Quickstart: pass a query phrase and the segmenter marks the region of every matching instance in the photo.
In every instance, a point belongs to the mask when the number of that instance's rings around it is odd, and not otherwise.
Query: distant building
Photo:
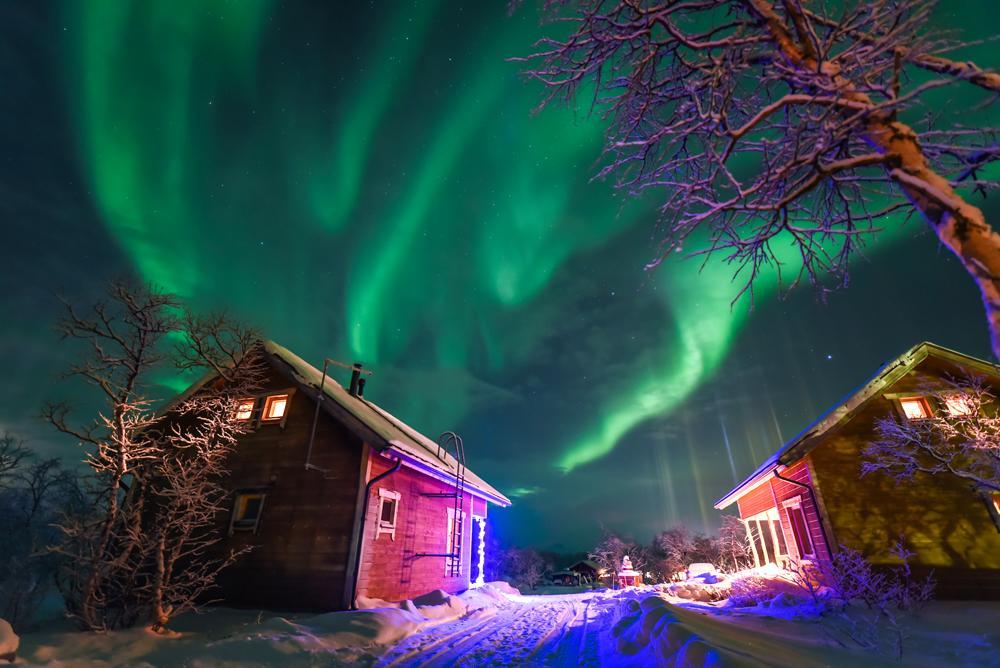
[[[438,589],[454,593],[482,583],[486,519],[489,505],[510,506],[509,499],[465,467],[455,447],[442,447],[364,397],[364,382],[356,369],[347,390],[327,376],[321,387],[322,372],[274,342],[265,342],[264,353],[271,369],[266,383],[257,396],[249,397],[239,405],[237,416],[251,424],[250,432],[242,436],[229,462],[232,509],[222,528],[226,537],[219,547],[226,550],[252,545],[254,549],[221,574],[219,581],[223,603],[285,610],[329,610],[349,608],[358,596],[398,601]],[[210,376],[189,389],[186,395],[213,381]]]
[[[622,564],[617,573],[619,587],[637,586],[643,584],[643,577],[642,573],[634,569],[630,556],[624,556]]]
[[[582,580],[590,582],[597,582],[599,577],[603,576],[603,570],[597,562],[590,560],[581,560],[572,565],[567,569],[580,575]]]
[[[784,564],[791,560],[826,560],[841,545],[861,551],[874,565],[885,566],[900,563],[889,551],[901,536],[914,555],[910,561],[916,575],[934,571],[939,596],[961,598],[1000,598],[1000,493],[977,489],[953,476],[917,474],[913,480],[901,483],[879,472],[861,477],[862,450],[876,437],[876,420],[894,414],[903,419],[924,419],[945,408],[924,395],[928,388],[943,388],[945,379],[974,375],[985,378],[995,391],[1000,390],[1000,367],[929,343],[921,343],[879,369],[875,376],[787,443],[714,505],[720,510],[736,503],[748,532],[756,564]]]

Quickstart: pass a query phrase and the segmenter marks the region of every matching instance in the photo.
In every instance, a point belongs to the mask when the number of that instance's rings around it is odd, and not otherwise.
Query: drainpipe
[[[366,519],[370,495],[371,491],[375,484],[395,473],[399,470],[402,464],[402,459],[397,459],[393,467],[370,480],[366,485],[360,523],[359,536],[355,556],[353,579],[353,588],[350,606],[351,610],[356,610],[357,589],[361,563],[361,555],[364,542],[364,535],[366,528]]]
[[[819,521],[824,540],[827,545],[828,552],[832,557],[833,545],[829,538],[822,515],[820,513],[820,508],[818,504],[814,490],[810,485],[789,478],[783,477],[778,471],[776,467],[773,471],[774,476],[781,480],[803,488],[808,491],[811,500]]]

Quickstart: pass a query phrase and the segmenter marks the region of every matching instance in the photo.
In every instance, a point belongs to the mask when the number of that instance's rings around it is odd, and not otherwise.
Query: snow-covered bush
[[[740,608],[753,607],[769,602],[779,594],[779,590],[775,586],[774,582],[766,578],[752,575],[733,579],[730,586],[729,603],[732,607]]]
[[[4,619],[0,617],[0,660],[14,661],[16,657],[16,653],[19,646],[19,638],[12,628],[11,624]]]
[[[892,550],[902,564],[897,567],[875,567],[857,550],[844,546],[829,560],[795,566],[791,570],[794,583],[819,606],[821,620],[828,628],[828,633],[842,642],[852,643],[866,650],[902,659],[905,638],[901,624],[903,615],[917,610],[932,598],[935,584],[932,575],[922,579],[914,579],[908,562],[912,555],[900,540]]]

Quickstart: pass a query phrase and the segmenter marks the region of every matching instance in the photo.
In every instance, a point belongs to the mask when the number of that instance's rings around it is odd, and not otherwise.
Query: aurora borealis
[[[601,119],[556,106],[533,115],[541,94],[508,58],[526,53],[543,31],[530,4],[509,17],[505,2],[280,3],[267,0],[109,2],[0,5],[0,72],[6,91],[0,106],[0,209],[4,222],[4,383],[0,423],[42,447],[73,456],[72,445],[59,441],[32,420],[42,401],[60,392],[53,379],[66,360],[51,327],[58,310],[55,292],[85,303],[113,276],[131,274],[178,294],[200,308],[226,308],[315,364],[328,356],[372,367],[368,396],[431,436],[452,428],[464,434],[470,467],[515,498],[515,506],[496,520],[508,541],[545,547],[584,548],[606,527],[642,538],[679,521],[712,527],[719,521],[710,503],[822,410],[912,343],[927,339],[982,357],[990,352],[976,289],[917,219],[892,222],[857,263],[850,288],[821,303],[805,288],[778,302],[774,276],[763,277],[755,311],[733,300],[732,267],[672,259],[651,274],[642,268],[655,252],[655,201],[627,201],[593,176],[603,139]],[[979,0],[941,11],[942,28],[962,28],[973,39],[988,4]],[[989,220],[1000,214],[995,195],[983,205]]]

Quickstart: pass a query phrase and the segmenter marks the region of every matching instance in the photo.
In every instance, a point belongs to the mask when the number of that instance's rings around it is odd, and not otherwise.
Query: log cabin
[[[842,546],[858,550],[876,567],[888,567],[902,563],[890,551],[899,539],[914,553],[909,562],[916,577],[932,572],[937,584],[936,595],[941,598],[1000,599],[1000,495],[995,490],[979,489],[952,475],[917,473],[913,479],[899,482],[880,471],[861,476],[862,455],[865,445],[877,437],[876,422],[892,414],[901,419],[926,419],[947,408],[928,395],[947,387],[951,379],[973,376],[984,379],[996,397],[1000,386],[1000,367],[925,341],[879,368],[875,375],[780,448],[745,479],[714,504],[719,511],[735,504],[747,530],[755,563],[786,565],[795,560],[827,560]]]
[[[439,589],[453,594],[483,584],[487,511],[490,505],[509,507],[509,499],[466,467],[460,439],[452,433],[439,445],[365,397],[361,365],[354,365],[348,388],[277,343],[263,342],[268,375],[258,394],[239,401],[236,418],[249,424],[227,462],[231,507],[229,517],[220,518],[221,550],[253,548],[220,574],[214,596],[224,605],[288,611],[325,611],[352,608],[360,598],[400,601]],[[181,397],[212,381],[210,375],[189,388]]]

